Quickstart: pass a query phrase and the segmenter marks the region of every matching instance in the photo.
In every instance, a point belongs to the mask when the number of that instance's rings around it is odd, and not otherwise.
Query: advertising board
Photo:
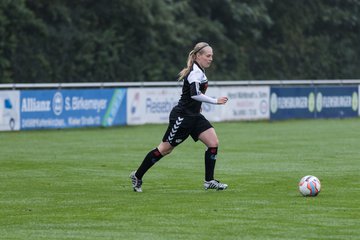
[[[227,96],[229,99],[226,105],[222,109],[221,120],[254,120],[269,119],[270,115],[269,110],[269,102],[270,88],[265,86],[266,87],[224,87],[220,88],[221,96]]]
[[[19,91],[0,91],[0,131],[19,130],[20,128],[20,123],[19,102]]]
[[[359,96],[358,98],[358,87],[352,86],[334,86],[330,87],[318,87],[316,90],[316,118],[342,118],[353,117],[358,116]]]
[[[216,105],[208,103],[202,103],[201,112],[210,122],[218,122],[222,121],[222,111],[224,107],[225,106]],[[210,97],[216,98],[220,96],[220,88],[218,87],[209,87],[206,92],[206,95]]]
[[[271,87],[270,108],[271,116],[271,120],[280,119],[318,118],[345,118],[358,116],[359,101],[358,86],[328,86],[326,87]]]
[[[171,109],[176,105],[180,97],[181,93],[181,88],[176,87],[174,88],[129,88],[127,94],[127,124],[131,125],[135,125],[149,123],[167,123]]]
[[[316,91],[314,87],[271,87],[270,102],[270,117],[272,120],[281,119],[315,118],[315,95]]]
[[[71,128],[97,126],[103,126],[126,125],[126,89],[79,89],[75,90],[21,90],[20,97],[21,129],[54,128]]]

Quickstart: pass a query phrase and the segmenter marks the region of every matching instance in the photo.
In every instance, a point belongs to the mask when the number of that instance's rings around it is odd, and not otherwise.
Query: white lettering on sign
[[[38,100],[35,98],[23,98],[22,101],[21,112],[44,112],[51,111],[51,101],[49,100]]]
[[[94,110],[98,112],[102,110],[106,109],[107,103],[107,99],[85,99],[82,97],[73,96],[72,98],[68,97],[65,98],[65,110],[67,111],[71,111],[90,110]]]

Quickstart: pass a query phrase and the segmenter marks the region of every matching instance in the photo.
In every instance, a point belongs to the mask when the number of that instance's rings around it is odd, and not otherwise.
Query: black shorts
[[[210,123],[204,116],[200,114],[196,116],[182,116],[174,111],[171,111],[169,119],[169,124],[165,134],[162,140],[164,142],[168,142],[174,147],[178,145],[187,139],[189,135],[192,137],[195,142],[198,141],[198,138],[201,133],[213,127]]]

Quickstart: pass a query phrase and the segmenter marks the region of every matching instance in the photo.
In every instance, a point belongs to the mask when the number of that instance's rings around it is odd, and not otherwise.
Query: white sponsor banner
[[[253,120],[268,119],[270,118],[269,107],[269,103],[270,87],[266,86],[262,87],[221,87],[221,96],[227,96],[229,99],[227,103],[222,110],[221,120]]]
[[[181,94],[181,86],[177,87],[167,88],[129,88],[127,94],[127,124],[132,125],[150,123],[167,123],[171,109],[177,104]]]
[[[224,106],[214,104],[206,103],[202,103],[202,107],[201,112],[210,122],[218,122],[222,120],[221,111]],[[218,87],[211,87],[210,85],[205,94],[210,97],[216,98],[220,97],[220,88]]]
[[[207,90],[206,95],[216,98],[223,96],[226,96],[230,99],[226,105],[218,105],[203,103],[201,112],[210,122],[217,122],[227,120],[247,120],[268,119],[270,118],[269,107],[269,101],[270,87],[211,87]],[[177,87],[175,88],[129,88],[127,94],[127,124],[132,125],[150,123],[167,123],[170,111],[177,104],[181,94],[181,87]]]
[[[20,128],[20,107],[19,103],[20,93],[19,91],[0,91],[0,131],[17,130],[21,129]]]

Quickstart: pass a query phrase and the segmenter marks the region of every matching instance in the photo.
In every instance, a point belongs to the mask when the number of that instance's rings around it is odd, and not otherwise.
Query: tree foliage
[[[319,79],[360,78],[360,44],[360,0],[301,0],[297,1],[287,0],[196,0],[109,0],[105,2],[94,0],[1,0],[0,5],[0,83],[15,82],[76,82],[175,81],[178,73],[186,64],[187,55],[196,42],[205,41],[214,47],[214,64],[208,71],[210,79],[223,80],[262,79]]]

